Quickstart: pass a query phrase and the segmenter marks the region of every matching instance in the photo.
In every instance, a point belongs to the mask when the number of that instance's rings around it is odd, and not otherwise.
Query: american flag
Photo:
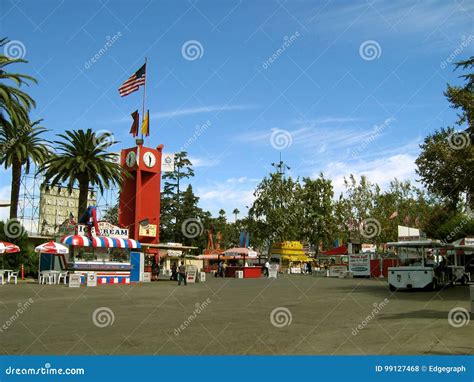
[[[122,97],[126,96],[138,90],[141,85],[145,85],[146,75],[146,62],[140,69],[126,80],[121,86],[118,90]]]

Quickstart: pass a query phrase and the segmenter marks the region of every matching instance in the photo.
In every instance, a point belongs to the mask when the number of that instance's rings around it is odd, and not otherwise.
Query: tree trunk
[[[89,183],[88,179],[84,178],[80,179],[79,180],[79,201],[77,219],[81,219],[79,218],[86,212],[88,205],[88,201]]]
[[[21,173],[21,162],[15,157],[12,164],[12,180],[11,184],[10,211],[10,219],[17,219],[18,207],[20,189]]]

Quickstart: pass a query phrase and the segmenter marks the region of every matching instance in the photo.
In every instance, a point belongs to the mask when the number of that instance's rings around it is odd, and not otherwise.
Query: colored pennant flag
[[[142,67],[125,81],[118,90],[122,97],[126,96],[138,90],[141,85],[145,85],[146,77],[146,62]]]
[[[145,136],[149,136],[149,111],[148,109],[143,120],[141,128],[141,133]]]
[[[397,217],[398,217],[398,211],[393,212],[390,216],[389,219],[390,220],[391,220]]]
[[[131,113],[132,119],[133,117],[133,122],[131,127],[130,130],[130,134],[132,134],[134,138],[135,137],[138,135],[139,121],[139,114],[137,109],[135,112]]]

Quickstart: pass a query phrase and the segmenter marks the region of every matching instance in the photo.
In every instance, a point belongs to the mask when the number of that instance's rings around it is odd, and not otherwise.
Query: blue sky
[[[151,114],[151,135],[145,144],[153,146],[163,143],[167,152],[175,152],[185,145],[195,165],[196,175],[192,182],[202,207],[215,212],[223,208],[229,213],[237,206],[243,213],[252,200],[252,192],[259,180],[273,169],[269,164],[278,160],[280,150],[292,176],[314,176],[322,171],[334,181],[336,191],[342,191],[342,176],[365,174],[383,187],[395,176],[401,179],[415,179],[414,164],[422,138],[437,128],[454,124],[455,115],[442,94],[447,82],[461,83],[449,62],[474,55],[474,3],[467,1],[386,1],[199,1],[51,1],[1,0],[1,35],[17,41],[29,64],[20,68],[39,79],[39,85],[31,87],[30,93],[38,101],[33,118],[42,118],[51,135],[69,129],[88,128],[111,131],[118,142],[114,150],[132,146],[134,141],[128,134],[131,112],[141,107],[142,91],[121,99],[116,89],[148,58],[147,106]],[[8,199],[10,174],[3,170],[0,182],[0,199]],[[90,61],[108,42],[110,46],[94,63]]]

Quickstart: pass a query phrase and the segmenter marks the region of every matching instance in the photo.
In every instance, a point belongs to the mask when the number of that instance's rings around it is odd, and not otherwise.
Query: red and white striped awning
[[[69,251],[68,247],[65,246],[61,244],[57,243],[53,241],[51,241],[40,245],[35,248],[35,252],[41,253],[54,254],[67,254]]]
[[[139,242],[133,239],[111,238],[113,237],[95,236],[91,238],[84,235],[69,235],[61,238],[60,242],[67,245],[84,247],[107,248],[124,248],[133,249],[142,248]]]
[[[20,252],[20,248],[16,245],[8,242],[1,242],[0,240],[0,254],[3,253],[15,253]]]

